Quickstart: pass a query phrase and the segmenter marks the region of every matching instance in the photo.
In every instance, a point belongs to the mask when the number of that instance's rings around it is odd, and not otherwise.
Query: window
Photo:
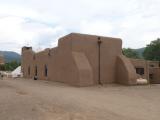
[[[51,50],[49,50],[48,55],[49,56],[51,56]]]
[[[30,75],[30,65],[28,68],[28,75]]]
[[[149,74],[149,79],[152,80],[153,78],[153,74]]]
[[[37,59],[36,58],[35,54],[34,56],[33,54],[33,60]]]
[[[44,70],[45,77],[49,76],[48,75],[48,69],[47,65],[45,65]]]
[[[38,72],[37,66],[35,66],[35,76],[37,76]]]
[[[144,68],[136,68],[136,73],[140,75],[143,75],[144,73]]]
[[[151,63],[150,67],[154,67],[153,63],[152,65]]]

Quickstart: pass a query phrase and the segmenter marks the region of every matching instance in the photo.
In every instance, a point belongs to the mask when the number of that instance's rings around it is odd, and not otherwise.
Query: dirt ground
[[[130,87],[117,85],[111,85],[88,87],[84,87],[80,88],[66,85],[65,84],[45,81],[39,81],[41,80],[36,81],[25,79],[7,79],[5,80],[0,80],[0,120],[160,120],[160,85],[135,86]]]

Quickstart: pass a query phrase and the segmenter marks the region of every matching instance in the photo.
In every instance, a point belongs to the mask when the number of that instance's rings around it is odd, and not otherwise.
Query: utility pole
[[[102,42],[100,37],[98,37],[98,42],[97,40],[98,46],[98,82],[101,86],[102,85],[101,78],[101,65],[100,67],[101,59],[101,44]]]

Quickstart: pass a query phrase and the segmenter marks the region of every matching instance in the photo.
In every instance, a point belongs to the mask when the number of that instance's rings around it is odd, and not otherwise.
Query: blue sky
[[[160,7],[160,0],[0,0],[0,50],[8,50],[15,51],[19,53],[21,52],[21,47],[25,45],[33,46],[35,51],[41,50],[47,47],[53,47],[57,45],[58,38],[72,32],[76,32],[89,34],[93,34],[121,38],[123,41],[123,47],[139,48],[143,47],[151,41],[160,37],[160,13],[159,15]]]

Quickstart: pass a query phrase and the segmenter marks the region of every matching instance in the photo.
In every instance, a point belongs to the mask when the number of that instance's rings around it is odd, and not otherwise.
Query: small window
[[[51,51],[49,49],[48,56],[51,56]]]
[[[154,67],[153,63],[152,65],[151,63],[150,67]]]
[[[46,64],[44,68],[45,77],[49,76],[48,75],[48,68]]]
[[[140,75],[143,75],[144,73],[144,68],[136,68],[136,73]]]
[[[28,68],[28,75],[30,75],[30,65]]]
[[[151,81],[153,78],[153,74],[149,74],[149,77]]]

